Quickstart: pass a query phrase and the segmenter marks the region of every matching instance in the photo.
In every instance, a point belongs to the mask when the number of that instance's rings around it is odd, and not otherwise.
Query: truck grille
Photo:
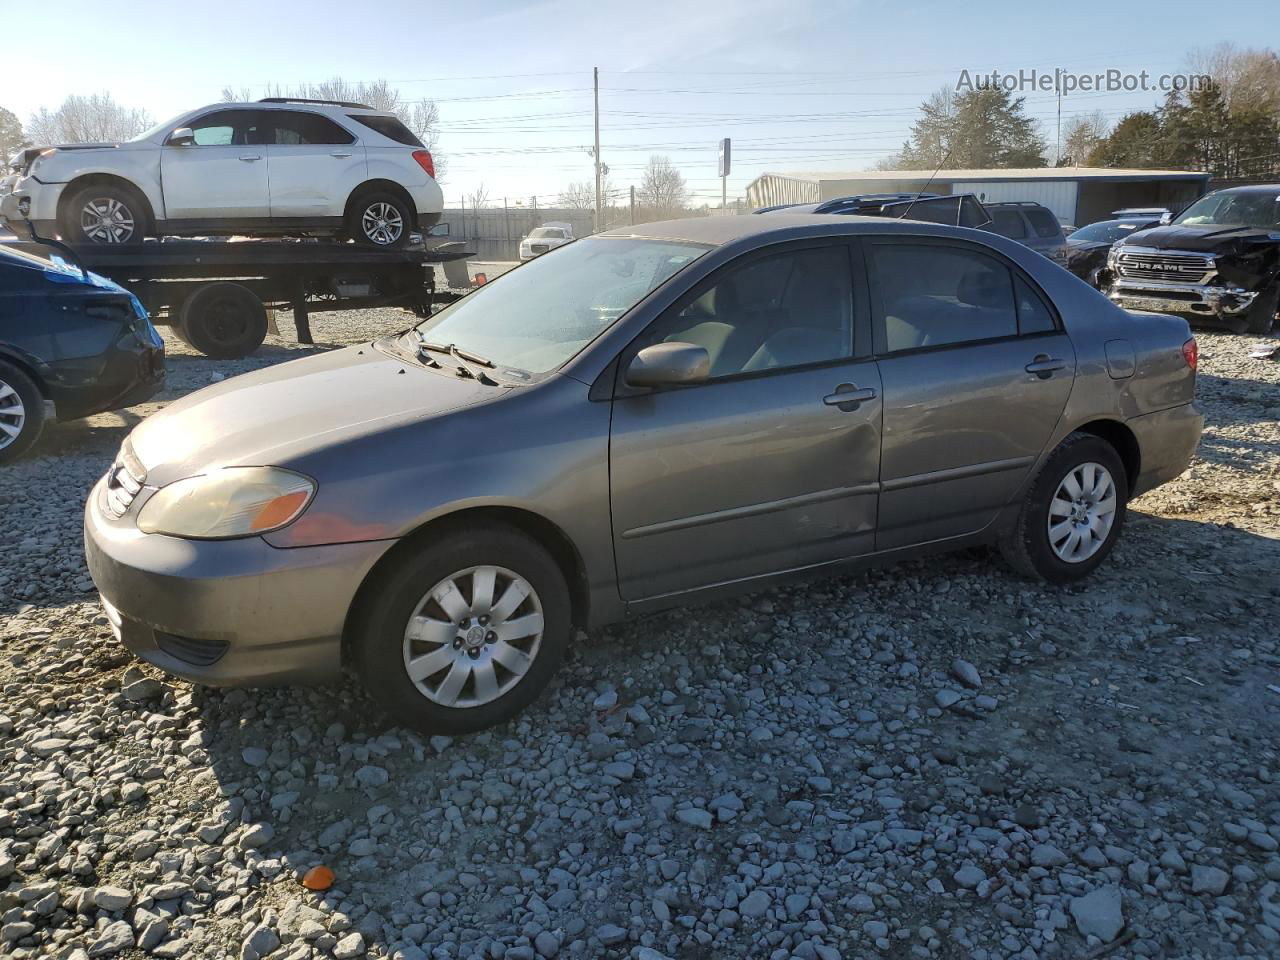
[[[117,519],[126,513],[146,481],[146,471],[133,452],[127,441],[122,447],[119,456],[108,471],[105,493],[105,511],[111,517]]]
[[[1126,279],[1172,281],[1199,284],[1207,282],[1215,272],[1214,260],[1210,255],[1191,252],[1164,251],[1149,249],[1122,250],[1116,259],[1117,272]]]

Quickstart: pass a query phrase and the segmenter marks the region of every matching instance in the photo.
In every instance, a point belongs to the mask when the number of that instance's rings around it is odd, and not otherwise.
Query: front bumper
[[[1130,496],[1137,496],[1174,479],[1187,469],[1200,441],[1205,417],[1193,402],[1129,419],[1127,423],[1138,441],[1141,460],[1140,472]]]
[[[350,605],[368,572],[394,541],[381,541],[286,549],[275,548],[260,538],[218,541],[194,541],[139,532],[134,521],[148,491],[144,490],[132,508],[119,520],[110,519],[102,509],[105,477],[92,490],[84,513],[85,547],[88,566],[118,638],[139,657],[169,673],[206,685],[221,686],[321,682],[335,678],[341,671],[341,639]]]
[[[1191,314],[1219,319],[1235,318],[1246,312],[1258,294],[1238,287],[1146,280],[1141,281],[1116,279],[1107,291],[1108,298],[1123,308],[1166,313]]]

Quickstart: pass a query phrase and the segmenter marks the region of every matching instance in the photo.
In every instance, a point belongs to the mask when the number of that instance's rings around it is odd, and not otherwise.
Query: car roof
[[[372,116],[395,117],[395,113],[364,107],[348,107],[333,103],[319,103],[306,101],[267,102],[259,101],[220,102],[201,109],[243,109],[266,110],[283,110],[299,112],[309,112],[335,116]]]
[[[792,213],[780,212],[766,217],[743,215],[677,219],[616,228],[599,236],[637,237],[682,241],[719,246],[749,238],[776,234],[783,238],[791,234],[795,237],[846,234],[897,232],[936,236],[943,235],[970,237],[981,231],[920,221],[853,215]]]

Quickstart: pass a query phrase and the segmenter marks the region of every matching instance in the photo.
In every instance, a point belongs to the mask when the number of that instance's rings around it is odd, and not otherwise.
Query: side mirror
[[[691,384],[707,380],[710,373],[710,358],[706,348],[685,342],[665,342],[646,347],[635,355],[626,372],[626,383],[636,387],[655,387]]]
[[[180,127],[173,131],[166,142],[167,146],[190,146],[195,144],[194,135],[193,130],[189,127]]]
[[[450,222],[438,222],[428,229],[427,235],[433,237],[445,237],[450,236]]]
[[[1167,225],[1172,222],[1174,215],[1172,211],[1166,210],[1160,217],[1159,223],[1162,225]]]

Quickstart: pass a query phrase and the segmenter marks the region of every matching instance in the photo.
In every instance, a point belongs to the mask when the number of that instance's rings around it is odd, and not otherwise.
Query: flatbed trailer
[[[439,306],[459,298],[463,293],[436,287],[434,264],[468,258],[470,252],[429,250],[420,245],[383,250],[343,242],[314,240],[208,240],[155,240],[129,245],[58,245],[75,256],[86,269],[113,280],[137,296],[158,325],[169,325],[183,341],[211,357],[229,359],[249,355],[262,344],[271,324],[266,310],[291,309],[298,342],[312,344],[309,312],[396,306],[425,318]],[[55,252],[38,241],[13,243],[14,247],[43,257]]]

